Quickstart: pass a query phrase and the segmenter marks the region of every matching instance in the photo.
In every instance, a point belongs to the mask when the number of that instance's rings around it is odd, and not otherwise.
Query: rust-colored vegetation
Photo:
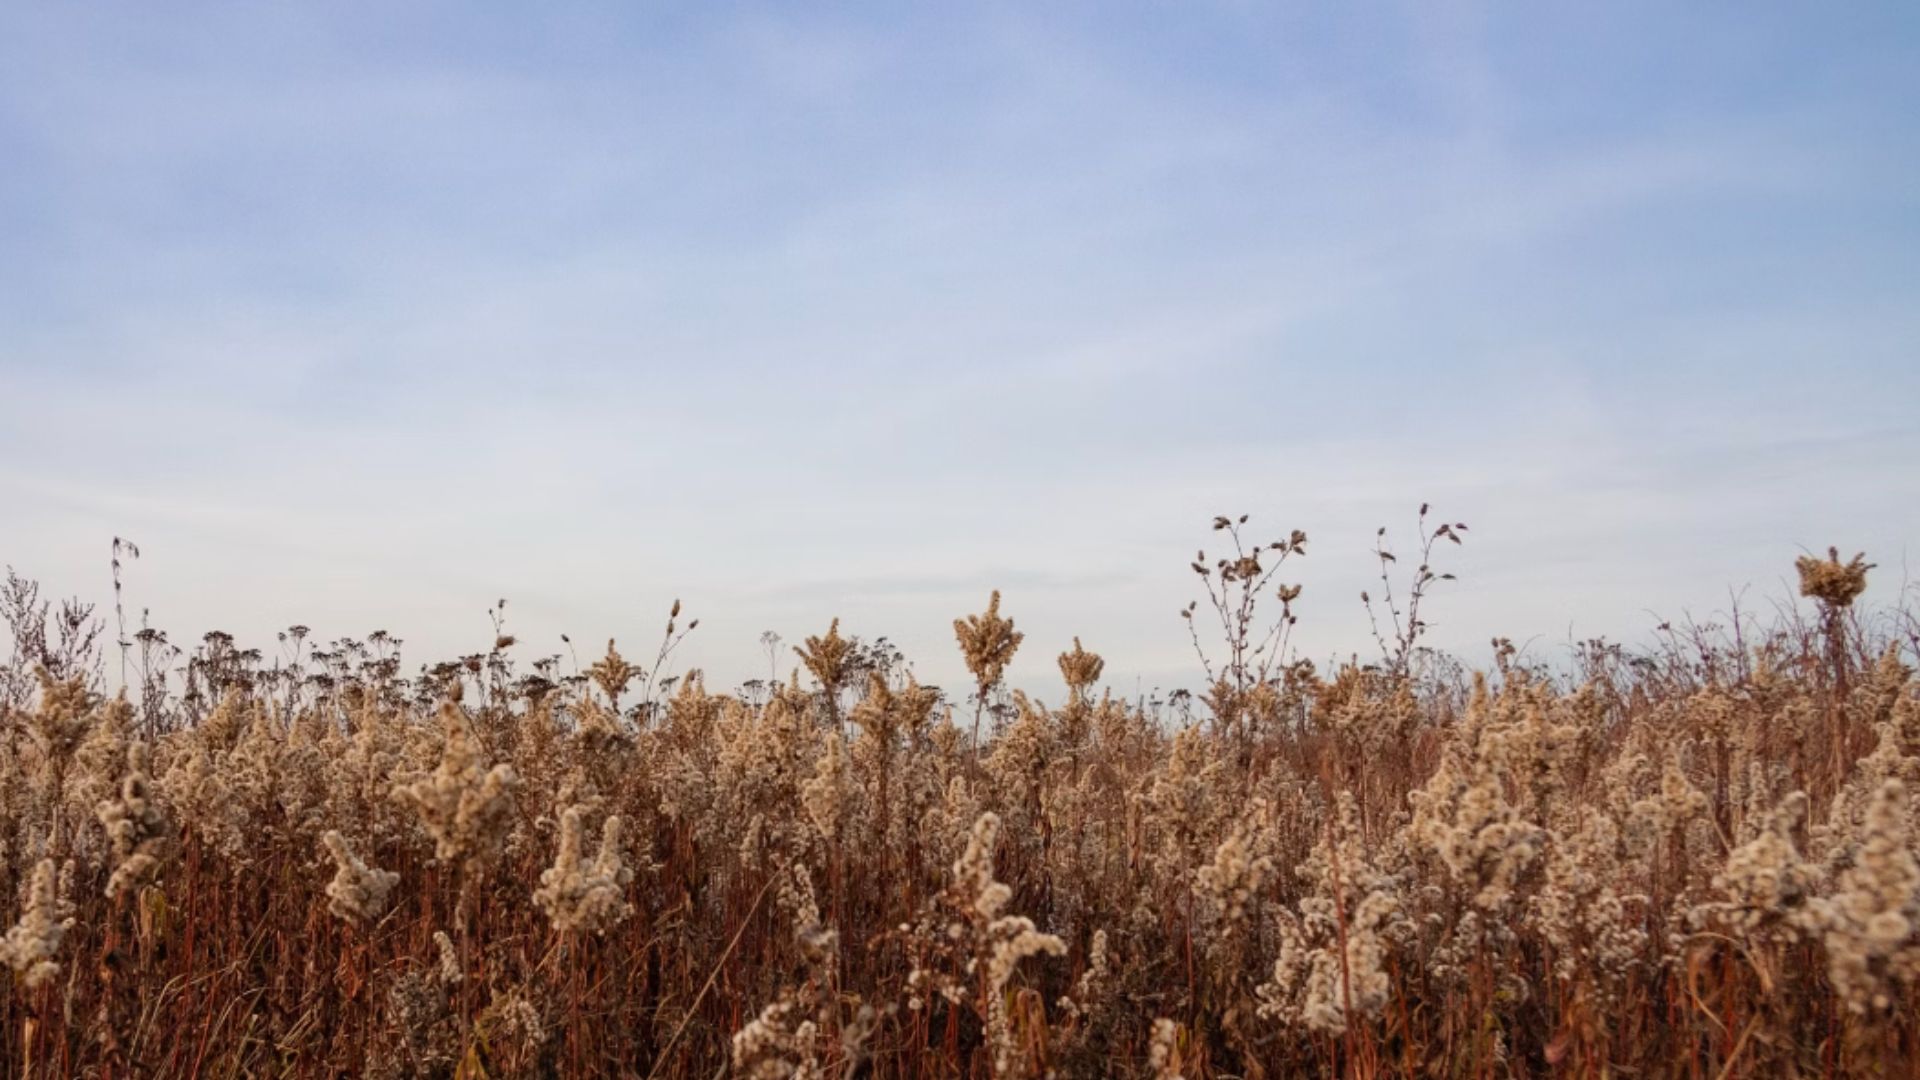
[[[1192,563],[1204,596],[1185,611],[1205,685],[1165,702],[1103,693],[1103,660],[1078,642],[1039,662],[998,597],[954,625],[971,683],[951,698],[906,676],[897,654],[831,628],[804,641],[792,681],[721,688],[659,675],[684,633],[677,604],[655,659],[518,660],[500,608],[492,650],[407,673],[388,635],[318,647],[296,626],[272,661],[216,632],[188,653],[149,629],[106,642],[88,607],[49,605],[17,577],[0,598],[15,644],[0,680],[0,1076],[1287,1077],[1913,1075],[1920,1055],[1920,696],[1912,679],[1916,621],[1902,608],[1860,610],[1870,565],[1833,554],[1800,560],[1803,598],[1767,619],[1665,628],[1642,650],[1593,641],[1546,665],[1496,641],[1492,671],[1471,671],[1424,646],[1425,609],[1465,526],[1432,522],[1423,508],[1413,551],[1377,550],[1382,582],[1366,596],[1380,655],[1322,671],[1291,645],[1301,594],[1284,573],[1308,548],[1302,532],[1255,544],[1241,519],[1214,522],[1228,553]]]

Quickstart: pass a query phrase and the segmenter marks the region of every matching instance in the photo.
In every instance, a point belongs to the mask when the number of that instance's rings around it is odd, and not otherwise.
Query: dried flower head
[[[1197,871],[1196,878],[1201,890],[1218,913],[1227,932],[1231,933],[1245,921],[1248,905],[1257,894],[1272,868],[1272,860],[1267,857],[1254,857],[1251,852],[1246,829],[1237,826],[1217,847],[1214,860]]]
[[[827,635],[806,637],[804,648],[798,646],[793,650],[821,686],[831,693],[842,687],[848,673],[852,642],[841,636],[838,629],[839,621],[837,617],[832,620]]]
[[[445,986],[453,986],[463,981],[464,975],[457,951],[450,938],[444,931],[436,930],[433,937],[438,957],[438,973],[441,983]]]
[[[331,913],[353,924],[362,926],[375,922],[386,909],[389,895],[399,879],[398,873],[370,867],[355,854],[339,832],[330,830],[322,834],[322,841],[336,864],[336,873],[325,889]]]
[[[71,903],[59,885],[63,875],[57,873],[54,861],[48,857],[35,864],[26,887],[24,910],[19,920],[0,941],[0,957],[22,976],[28,988],[39,988],[60,971],[60,965],[54,958],[75,921]]]
[[[1104,660],[1097,654],[1085,651],[1078,636],[1073,639],[1073,649],[1058,656],[1058,665],[1071,694],[1076,697],[1084,697],[1088,690],[1097,683],[1104,669]]]
[[[151,880],[159,867],[167,836],[166,819],[153,796],[148,768],[148,748],[143,742],[128,745],[126,772],[117,798],[100,802],[95,813],[109,836],[116,864],[108,883],[108,895],[116,897]]]
[[[1014,629],[1013,619],[999,616],[1001,596],[998,590],[993,590],[987,609],[983,613],[954,620],[955,633],[967,666],[981,688],[989,688],[999,684],[1006,668],[1025,636]]]
[[[817,1059],[817,1027],[813,1021],[798,1019],[803,1013],[791,995],[786,995],[762,1009],[757,1017],[734,1034],[731,1043],[732,1059],[736,1075],[754,1080],[792,1080],[823,1077]]]
[[[1848,608],[1866,588],[1867,574],[1875,565],[1864,562],[1864,553],[1857,553],[1849,562],[1841,563],[1837,548],[1830,547],[1826,560],[1807,555],[1796,559],[1801,595],[1813,598],[1832,608]]]
[[[440,763],[432,774],[394,789],[396,797],[414,805],[422,824],[435,841],[436,858],[472,869],[493,856],[504,842],[508,815],[512,808],[509,796],[519,779],[510,764],[487,767],[464,709],[450,701],[443,703],[440,710],[444,736]]]
[[[1155,1080],[1182,1080],[1180,1069],[1179,1042],[1180,1027],[1174,1020],[1162,1017],[1153,1022],[1148,1058],[1148,1066],[1152,1071]]]
[[[609,638],[605,655],[588,668],[588,676],[607,698],[611,707],[617,710],[620,696],[625,692],[631,681],[642,674],[641,670],[627,662],[616,649],[615,639]]]
[[[536,902],[548,915],[556,931],[601,934],[624,919],[632,910],[625,898],[625,888],[632,878],[632,871],[625,866],[619,845],[621,822],[617,816],[606,819],[597,856],[590,861],[583,857],[583,830],[580,808],[571,806],[562,813],[560,841],[553,866],[542,873],[540,886],[533,895]]]
[[[1902,780],[1888,779],[1875,791],[1856,839],[1855,863],[1840,875],[1834,895],[1821,901],[1831,981],[1854,1013],[1885,1013],[1920,979],[1920,864],[1912,847],[1908,794]]]
[[[86,737],[91,727],[95,701],[83,673],[67,678],[57,678],[42,665],[33,669],[40,686],[40,699],[37,707],[27,716],[26,731],[50,762],[62,762],[71,757]]]

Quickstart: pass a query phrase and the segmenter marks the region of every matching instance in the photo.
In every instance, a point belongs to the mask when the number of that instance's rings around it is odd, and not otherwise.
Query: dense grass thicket
[[[652,656],[526,659],[501,620],[491,651],[419,668],[385,634],[321,646],[296,626],[265,656],[215,632],[188,650],[78,604],[52,606],[16,577],[0,599],[14,642],[0,692],[0,1074],[26,1076],[1284,1077],[1915,1075],[1920,1054],[1920,690],[1913,680],[1915,622],[1905,608],[1861,609],[1869,565],[1832,556],[1800,560],[1801,593],[1765,618],[1665,627],[1640,649],[1593,641],[1539,663],[1496,641],[1492,670],[1473,672],[1423,646],[1423,611],[1465,526],[1436,524],[1422,512],[1419,542],[1398,556],[1380,547],[1376,655],[1326,669],[1297,659],[1289,565],[1308,548],[1303,533],[1254,544],[1243,519],[1215,521],[1219,552],[1193,563],[1197,694],[1143,702],[1102,691],[1103,661],[1079,642],[1025,642],[998,598],[954,627],[973,685],[943,693],[915,684],[896,654],[831,629],[802,643],[793,681],[731,688],[657,677],[688,630],[677,605]]]

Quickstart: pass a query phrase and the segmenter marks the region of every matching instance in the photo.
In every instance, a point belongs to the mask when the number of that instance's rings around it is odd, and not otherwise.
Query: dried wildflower
[[[1353,1019],[1378,1017],[1387,1003],[1391,989],[1387,963],[1391,942],[1407,935],[1405,907],[1396,878],[1374,867],[1361,834],[1351,793],[1342,791],[1325,834],[1297,873],[1314,888],[1300,901],[1298,918],[1283,915],[1277,926],[1282,942],[1268,981],[1256,988],[1260,1015],[1289,1026],[1299,1024],[1319,1033],[1345,1033]]]
[[[1023,634],[1015,630],[1012,619],[1000,617],[999,610],[1001,597],[998,590],[993,590],[987,609],[983,613],[954,620],[954,630],[966,664],[982,691],[999,684],[1006,668],[1024,638]]]
[[[236,790],[238,778],[232,771],[224,768],[226,753],[216,758],[204,738],[196,738],[177,748],[160,783],[167,803],[182,822],[191,824],[196,834],[226,857],[242,863],[250,857],[246,813],[248,803],[239,798]]]
[[[1000,822],[998,816],[989,812],[980,814],[969,833],[966,848],[952,870],[954,882],[973,897],[972,908],[981,919],[993,919],[1011,896],[1011,889],[994,881],[993,849],[998,837]]]
[[[878,764],[888,760],[899,739],[923,736],[939,698],[938,691],[922,687],[910,675],[906,687],[896,693],[878,671],[869,674],[867,692],[849,713],[849,719],[859,728],[869,756]]]
[[[775,894],[777,906],[791,915],[797,937],[806,937],[820,926],[820,915],[810,872],[801,860],[795,859],[784,866],[775,878]]]
[[[1039,932],[1029,918],[1002,916],[990,925],[989,933],[993,939],[991,958],[987,966],[987,1035],[995,1050],[996,1074],[1013,1075],[1019,1047],[1013,1035],[1004,991],[1021,960],[1040,955],[1065,956],[1065,943],[1057,936]]]
[[[1589,807],[1581,816],[1579,827],[1571,832],[1553,832],[1548,836],[1545,881],[1528,903],[1529,924],[1553,950],[1555,976],[1563,982],[1588,981],[1610,997],[1636,969],[1649,939],[1636,910],[1647,898],[1622,894],[1612,883],[1623,876],[1619,852],[1618,830],[1611,816]]]
[[[1205,839],[1219,834],[1218,824],[1231,809],[1215,795],[1226,766],[1198,728],[1188,727],[1176,733],[1167,751],[1164,765],[1155,771],[1145,798],[1161,838],[1160,860],[1172,875],[1183,875],[1203,859],[1208,846]]]
[[[1021,960],[1038,955],[1065,956],[1065,943],[1055,935],[1040,933],[1029,918],[1000,914],[1013,893],[1007,885],[994,880],[993,853],[1001,822],[993,813],[983,813],[970,831],[967,847],[953,868],[954,886],[962,898],[971,898],[965,909],[979,948],[986,950],[986,1023],[988,1043],[994,1048],[996,1075],[1010,1075],[1019,1049],[1013,1033],[1004,990]]]
[[[831,843],[839,839],[848,807],[851,784],[845,744],[836,732],[827,738],[825,747],[815,765],[814,774],[802,787],[802,803],[807,815],[823,839]]]
[[[1920,980],[1920,867],[1911,844],[1908,797],[1904,782],[1888,779],[1875,793],[1858,837],[1853,865],[1841,874],[1834,893],[1820,902],[1831,981],[1851,1010],[1858,1014],[1883,1013],[1893,1006],[1900,993]]]
[[[823,1076],[817,1057],[817,1028],[812,1020],[799,1021],[800,1010],[791,996],[784,996],[763,1009],[757,1017],[732,1036],[732,1058],[736,1074],[756,1080],[819,1080]]]
[[[134,741],[135,712],[123,691],[96,711],[87,735],[73,755],[73,773],[68,785],[68,793],[78,805],[89,805],[97,809],[99,803],[119,793],[124,776],[129,747]]]
[[[26,888],[24,910],[19,920],[0,941],[0,957],[22,976],[28,989],[37,989],[58,973],[61,966],[54,959],[75,919],[67,891],[61,888],[54,861],[49,858],[35,863]]]
[[[1691,780],[1682,761],[1690,748],[1683,744],[1675,747],[1666,755],[1657,792],[1632,803],[1627,821],[1630,845],[1638,851],[1646,851],[1662,837],[1673,837],[1683,847],[1688,841],[1689,826],[1702,822],[1710,807],[1710,800]]]
[[[614,639],[610,638],[605,655],[588,668],[588,676],[608,699],[610,707],[617,711],[619,706],[619,699],[633,679],[642,676],[641,670],[627,662],[617,650]]]
[[[461,982],[464,976],[457,952],[449,936],[443,931],[435,930],[433,937],[438,955],[438,973],[441,983],[446,986],[452,986]]]
[[[1807,800],[1803,792],[1794,792],[1783,801],[1753,838],[1732,851],[1713,883],[1725,899],[1702,907],[1698,919],[1715,918],[1727,924],[1737,934],[1750,939],[1775,929],[1792,938],[1819,928],[1814,908],[1810,905],[1819,882],[1819,869],[1805,860],[1793,839],[1793,830],[1805,819]]]
[[[1245,921],[1249,902],[1257,895],[1272,867],[1271,858],[1251,856],[1245,828],[1235,828],[1219,846],[1212,863],[1199,869],[1196,877],[1203,893],[1219,913],[1227,932],[1231,933]]]
[[[1179,1041],[1180,1027],[1175,1021],[1162,1017],[1153,1022],[1148,1058],[1148,1066],[1156,1080],[1182,1080],[1180,1069]]]
[[[1846,563],[1840,561],[1837,548],[1830,548],[1828,558],[1823,560],[1812,556],[1801,556],[1796,561],[1801,595],[1812,598],[1831,608],[1847,608],[1865,590],[1867,574],[1875,565],[1864,562],[1864,553],[1859,553]]]
[[[880,1013],[872,1005],[862,1003],[857,1008],[852,1019],[843,1025],[840,1037],[841,1056],[844,1062],[843,1075],[855,1077],[869,1056],[868,1044],[879,1025]]]
[[[621,821],[617,816],[606,819],[597,856],[590,862],[583,857],[583,829],[579,807],[570,807],[562,813],[560,843],[553,866],[544,872],[533,898],[549,917],[556,931],[601,934],[624,919],[632,910],[625,898],[625,886],[632,880],[632,873],[624,864],[619,845]]]
[[[78,674],[66,679],[55,678],[43,665],[34,669],[40,685],[40,700],[36,709],[26,717],[26,731],[50,763],[62,763],[71,757],[87,736],[92,725],[95,698],[87,688],[85,674]]]
[[[1003,804],[1017,831],[1037,826],[1044,813],[1044,794],[1049,768],[1055,757],[1054,725],[1049,712],[1026,697],[1024,693],[1015,690],[1013,697],[1017,718],[995,743],[986,765],[986,772],[1001,795]]]
[[[164,850],[167,831],[165,817],[153,797],[148,769],[148,751],[145,743],[129,744],[127,751],[127,767],[118,798],[100,802],[96,812],[110,840],[116,864],[108,883],[107,895],[116,897],[151,880],[157,870]]]
[[[581,703],[576,714],[577,737],[582,748],[590,757],[609,758],[623,754],[631,748],[633,740],[616,710],[591,701]]]
[[[796,933],[796,943],[803,958],[812,966],[818,969],[828,968],[837,960],[839,949],[838,931],[814,922],[799,928]]]
[[[495,1043],[516,1046],[522,1054],[533,1052],[546,1042],[549,1033],[538,1009],[526,995],[519,991],[503,992],[495,988],[490,1004],[483,1015],[493,1030],[489,1040]]]
[[[1496,643],[1497,677],[1475,680],[1438,652],[1416,651],[1408,667],[1288,665],[1285,633],[1170,697],[1097,695],[1103,664],[1077,640],[1057,658],[1068,700],[1054,709],[1005,686],[1019,637],[995,605],[956,628],[992,739],[971,744],[949,708],[888,651],[828,631],[800,651],[807,669],[727,693],[692,671],[631,715],[620,713],[646,676],[616,652],[571,676],[557,656],[518,670],[503,629],[494,650],[406,675],[390,636],[324,646],[296,635],[276,664],[216,636],[179,664],[154,649],[155,684],[138,704],[100,700],[55,626],[0,664],[0,878],[21,891],[0,927],[36,1073],[137,1074],[152,1047],[130,1009],[195,957],[244,958],[252,934],[284,953],[274,965],[219,963],[232,993],[168,998],[207,1039],[206,1059],[328,1075],[540,1075],[627,1061],[689,1062],[717,1016],[737,1016],[731,1063],[747,1077],[900,1072],[902,1048],[929,1055],[928,1073],[998,1075],[1320,1075],[1345,1071],[1662,1073],[1677,1046],[1706,1075],[1876,1075],[1904,1064],[1920,1033],[1909,1007],[1920,989],[1920,712],[1906,612],[1859,612],[1868,566],[1832,556],[1803,568],[1823,623],[1680,629],[1649,654],[1584,642],[1570,680]],[[635,874],[658,873],[660,909],[637,948],[587,948],[586,934],[631,927]],[[251,1019],[207,1012],[237,994],[351,1020],[324,1040],[270,1008]],[[321,905],[379,945],[322,956],[334,935],[299,932]],[[436,862],[407,880],[428,892],[402,904],[395,874],[364,862],[418,855],[430,838]],[[1274,556],[1241,551],[1206,570],[1210,583],[1251,581]],[[550,950],[523,941],[530,896],[556,934]],[[33,629],[17,592],[0,582],[0,623]],[[1076,967],[1033,965],[1071,942]],[[860,995],[901,993],[908,1017]]]
[[[1528,776],[1515,776],[1515,764],[1534,758],[1511,750],[1510,740],[1522,738],[1520,716],[1502,712],[1502,703],[1489,698],[1483,677],[1476,676],[1474,695],[1467,714],[1447,744],[1439,766],[1423,787],[1408,794],[1414,810],[1409,836],[1441,860],[1455,882],[1468,889],[1476,906],[1493,911],[1510,902],[1515,884],[1541,852],[1545,831],[1509,799],[1508,792]],[[1517,692],[1503,688],[1502,697]]]
[[[1076,636],[1073,640],[1073,651],[1061,653],[1058,659],[1058,665],[1072,697],[1079,699],[1084,698],[1089,689],[1098,681],[1104,669],[1104,661],[1099,655],[1083,650],[1080,639]]]
[[[832,695],[841,688],[848,673],[848,661],[853,648],[852,643],[838,634],[839,618],[833,618],[826,636],[807,636],[804,648],[797,647],[793,650],[822,688]]]
[[[436,970],[432,978],[411,971],[396,979],[388,994],[389,1017],[414,1073],[432,1075],[449,1072],[458,1055],[459,1038],[458,1025]]]
[[[440,764],[432,774],[415,782],[395,788],[395,796],[414,805],[427,832],[435,839],[437,859],[471,866],[492,856],[504,839],[506,818],[512,807],[507,796],[519,781],[511,765],[485,766],[465,712],[455,703],[445,702],[440,711],[444,734]]]
[[[1063,1011],[1074,1017],[1088,1017],[1105,1002],[1111,991],[1112,972],[1110,963],[1107,932],[1103,929],[1094,931],[1088,950],[1087,966],[1075,983],[1070,995],[1062,998],[1059,1003]]]
[[[328,830],[321,838],[336,864],[336,874],[324,890],[329,899],[329,911],[355,925],[363,926],[377,920],[386,909],[388,897],[400,878],[398,873],[370,867],[354,853],[338,831]]]

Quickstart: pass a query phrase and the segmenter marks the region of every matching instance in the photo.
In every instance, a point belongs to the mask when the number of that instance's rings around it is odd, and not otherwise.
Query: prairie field
[[[1310,540],[1219,517],[1192,567],[1193,690],[1146,696],[1110,692],[1096,636],[1042,643],[1017,630],[1018,596],[994,593],[953,625],[969,686],[922,687],[895,653],[830,620],[784,654],[792,680],[719,687],[672,661],[699,613],[672,608],[660,637],[543,657],[500,617],[487,651],[424,665],[385,634],[322,643],[297,626],[269,644],[131,630],[114,604],[51,603],[16,575],[0,598],[13,649],[0,674],[0,1074],[25,1077],[207,1076],[1140,1077],[1882,1076],[1920,1074],[1920,688],[1912,679],[1920,624],[1905,603],[1864,604],[1871,563],[1836,551],[1799,560],[1798,590],[1761,613],[1662,625],[1639,643],[1585,642],[1550,655],[1494,640],[1485,671],[1427,646],[1427,617],[1459,589],[1445,563],[1466,530],[1422,511],[1420,535],[1396,553],[1379,541],[1374,654],[1314,663],[1288,572]]]
[[[284,3],[0,2],[0,1080],[639,1078],[643,1080],[1727,1080],[1920,1075],[1920,4],[1429,3]]]

